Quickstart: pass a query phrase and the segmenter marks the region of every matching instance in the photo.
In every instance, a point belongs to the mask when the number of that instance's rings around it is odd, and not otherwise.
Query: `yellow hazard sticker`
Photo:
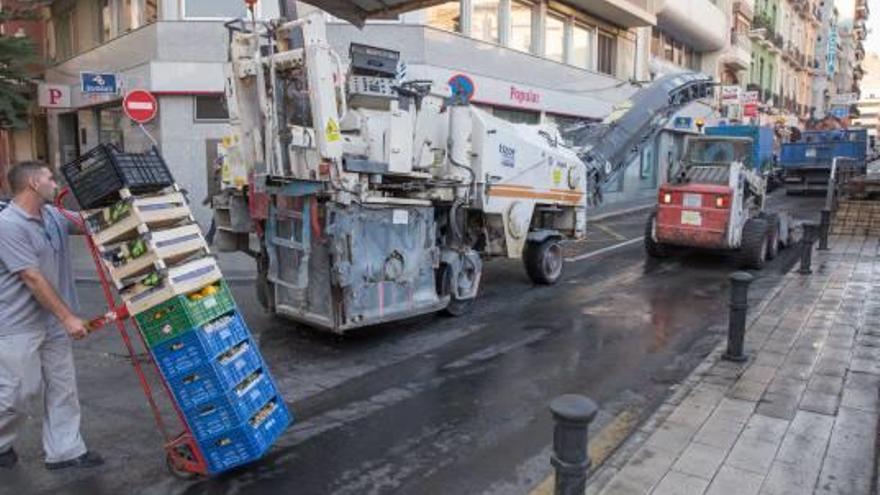
[[[561,182],[563,173],[562,174],[562,169],[558,168],[554,168],[552,172],[552,178],[554,185],[558,185]]]
[[[328,142],[333,142],[341,140],[341,136],[338,123],[332,118],[328,120],[325,131],[325,136]]]

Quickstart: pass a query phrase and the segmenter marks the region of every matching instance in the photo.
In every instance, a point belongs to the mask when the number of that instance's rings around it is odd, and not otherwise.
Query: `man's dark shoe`
[[[83,468],[90,468],[99,466],[104,464],[104,460],[99,454],[92,452],[86,452],[86,453],[74,459],[57,462],[46,462],[45,467],[50,470],[55,470],[72,467]]]
[[[18,462],[18,457],[16,453],[13,448],[9,448],[8,450],[0,454],[0,468],[11,468]]]

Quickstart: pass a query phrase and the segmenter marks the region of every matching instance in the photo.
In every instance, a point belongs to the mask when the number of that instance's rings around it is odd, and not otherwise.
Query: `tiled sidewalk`
[[[877,260],[879,239],[859,237],[832,238],[832,251],[814,253],[813,275],[787,274],[775,295],[752,320],[747,332],[746,347],[751,356],[747,363],[738,364],[720,360],[721,346],[708,356],[676,394],[591,478],[587,494],[619,495],[626,494],[711,494],[735,495],[764,494],[869,494],[874,473],[880,363],[880,264]]]

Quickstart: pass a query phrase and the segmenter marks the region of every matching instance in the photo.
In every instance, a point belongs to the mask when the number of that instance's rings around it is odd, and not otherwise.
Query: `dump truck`
[[[815,192],[825,193],[827,186],[833,159],[838,158],[846,159],[849,167],[854,168],[858,174],[864,174],[868,156],[868,143],[867,130],[858,128],[800,132],[799,140],[782,144],[779,162],[783,170],[784,186],[787,194],[803,194]]]

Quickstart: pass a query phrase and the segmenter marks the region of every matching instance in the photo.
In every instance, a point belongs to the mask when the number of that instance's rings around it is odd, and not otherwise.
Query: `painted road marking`
[[[642,412],[641,408],[631,408],[621,412],[596,435],[590,438],[588,455],[592,463],[592,469],[599,468],[615,450],[638,426],[640,416]],[[550,495],[554,494],[555,476],[551,475],[529,493],[531,495]]]
[[[638,242],[644,242],[642,237],[632,239],[604,248],[565,259],[566,262],[575,262],[594,257]]]
[[[594,227],[598,229],[619,241],[622,241],[627,239],[626,237],[618,233],[609,227],[601,224],[593,224]]]

